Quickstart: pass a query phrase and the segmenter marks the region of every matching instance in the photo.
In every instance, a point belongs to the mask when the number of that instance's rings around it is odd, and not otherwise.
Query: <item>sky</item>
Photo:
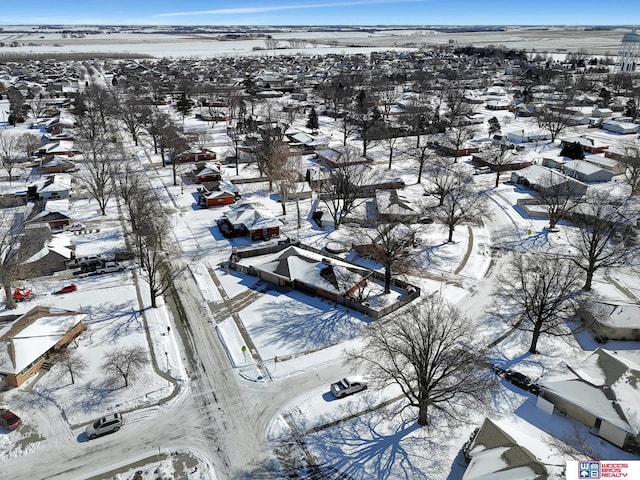
[[[318,0],[72,0],[2,0],[0,7],[0,25],[67,24],[161,25],[560,25],[627,25],[640,17],[629,14],[639,11],[638,0],[617,0],[613,2],[598,0],[522,0]]]

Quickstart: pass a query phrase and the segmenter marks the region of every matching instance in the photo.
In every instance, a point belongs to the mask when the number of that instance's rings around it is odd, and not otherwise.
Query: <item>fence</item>
[[[239,264],[238,259],[248,258],[276,253],[292,246],[318,255],[322,258],[333,259],[351,265],[359,270],[363,268],[362,266],[346,260],[328,252],[294,242],[294,243],[270,245],[240,249],[234,248],[229,261],[229,266],[242,273],[258,277],[274,283],[268,275],[262,275],[255,267]],[[360,303],[349,297],[338,295],[337,302],[345,307],[362,313],[376,320],[398,309],[414,300],[420,296],[420,288],[397,278],[391,278],[391,284],[404,292],[401,299],[381,309],[374,309],[364,303]],[[384,283],[384,274],[370,269],[368,278],[373,278],[380,283]]]

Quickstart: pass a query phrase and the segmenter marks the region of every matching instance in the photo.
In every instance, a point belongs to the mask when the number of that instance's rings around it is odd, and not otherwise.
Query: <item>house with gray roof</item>
[[[550,403],[562,414],[570,416],[589,427],[602,438],[619,447],[640,454],[640,412],[637,407],[640,403],[640,365],[628,355],[599,348],[582,362],[568,363],[563,362],[543,376],[538,382],[541,391],[537,405],[544,407],[545,402]]]

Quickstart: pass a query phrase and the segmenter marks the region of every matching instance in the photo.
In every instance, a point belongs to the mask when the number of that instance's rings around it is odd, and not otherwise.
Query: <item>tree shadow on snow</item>
[[[250,327],[250,334],[255,338],[260,337],[264,343],[285,348],[301,351],[321,348],[346,341],[356,336],[364,324],[354,319],[351,315],[341,308],[335,308],[333,304],[319,304],[312,307],[305,307],[298,301],[291,300],[282,302],[275,302],[264,305],[255,312],[261,317],[261,322]]]
[[[373,417],[363,416],[307,437],[306,442],[312,449],[321,465],[319,469],[326,474],[333,475],[338,474],[354,480],[363,480],[375,477],[381,479],[390,477],[409,480],[430,479],[429,472],[441,471],[444,466],[438,455],[441,446],[429,436],[409,436],[421,428],[414,420],[405,420],[395,430],[387,431],[388,421],[376,421]]]

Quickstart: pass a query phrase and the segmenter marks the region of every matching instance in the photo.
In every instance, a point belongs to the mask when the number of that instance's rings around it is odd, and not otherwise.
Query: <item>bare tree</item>
[[[539,127],[550,131],[552,143],[571,123],[573,111],[569,108],[573,105],[575,91],[572,78],[566,73],[558,83],[558,98],[553,105],[546,104],[537,110],[536,115],[536,119]]]
[[[425,188],[425,192],[438,198],[438,206],[443,206],[445,198],[449,191],[456,185],[460,183],[461,179],[465,174],[447,159],[443,157],[435,156],[437,157],[430,157],[431,162],[427,170],[429,175],[430,184]]]
[[[40,93],[35,95],[31,98],[26,101],[26,104],[29,108],[34,119],[34,123],[37,123],[38,119],[42,117],[48,109],[47,98]]]
[[[327,180],[323,181],[319,189],[319,198],[327,208],[333,220],[335,228],[338,229],[345,219],[355,208],[366,200],[363,196],[362,189],[367,183],[369,176],[369,169],[364,165],[355,163],[351,163],[357,155],[351,148],[346,148],[341,158],[343,165],[333,170]]]
[[[26,158],[33,156],[35,152],[41,145],[41,140],[39,135],[35,135],[27,133],[20,136],[22,150]]]
[[[91,152],[91,146],[83,142],[78,143],[83,154],[84,161],[76,177],[79,183],[86,188],[93,199],[95,199],[102,215],[106,215],[106,208],[109,201],[112,197],[115,190],[115,184],[114,177],[119,171],[124,162],[125,155],[123,150],[113,148],[100,150],[99,152]]]
[[[117,347],[105,353],[103,357],[102,369],[108,377],[117,378],[122,377],[125,383],[125,388],[129,386],[129,381],[133,381],[139,375],[139,370],[149,363],[149,359],[147,353],[139,346],[132,346],[130,347]]]
[[[606,191],[594,191],[585,196],[579,211],[571,215],[578,229],[577,239],[571,243],[578,252],[572,260],[586,275],[584,290],[591,290],[594,274],[599,270],[623,265],[639,252],[635,243],[633,227],[637,222],[638,215],[637,210],[630,201],[614,198]]]
[[[62,368],[61,377],[69,373],[71,384],[75,384],[75,378],[82,378],[88,366],[87,362],[85,360],[76,350],[72,352],[68,347],[58,353],[56,363],[60,364]]]
[[[12,173],[19,157],[23,150],[23,140],[22,135],[18,135],[11,131],[12,130],[0,130],[0,160],[2,167],[6,170],[9,177],[9,183],[11,186],[12,180]]]
[[[22,264],[21,247],[28,247],[25,243],[37,240],[32,236],[25,235],[25,230],[24,217],[19,214],[15,215],[7,210],[0,211],[0,280],[5,293],[7,309],[16,309],[16,303],[13,297],[13,293],[12,289],[17,281],[27,278],[31,269],[26,265]]]
[[[499,286],[494,294],[497,300],[515,306],[522,318],[513,324],[517,329],[533,333],[529,353],[536,353],[539,337],[544,334],[558,336],[574,333],[565,325],[575,312],[577,305],[577,291],[579,287],[579,272],[571,261],[538,252],[513,257],[506,274],[500,277]],[[509,321],[513,322],[514,317],[510,314]]]
[[[476,134],[476,129],[471,125],[458,125],[447,128],[445,135],[449,146],[457,162],[458,152],[462,150],[467,141],[472,140]]]
[[[282,209],[282,215],[286,215],[286,204],[292,196],[296,198],[296,204],[299,214],[299,207],[297,191],[297,184],[299,177],[300,156],[291,156],[289,150],[288,146],[284,145],[277,156],[278,160],[273,162],[269,170],[269,177],[273,179],[278,194]]]
[[[278,40],[271,37],[269,37],[264,39],[266,49],[271,50],[278,48],[279,42]]]
[[[384,293],[390,293],[392,274],[407,271],[412,259],[412,249],[416,231],[412,227],[405,224],[406,220],[401,218],[397,218],[392,221],[384,223],[378,223],[374,228],[366,230],[364,234],[369,244],[365,245],[368,255],[374,260],[382,264],[384,268]]]
[[[128,195],[125,203],[132,230],[133,246],[140,269],[139,270],[140,277],[148,284],[150,296],[150,303],[153,308],[157,308],[157,298],[167,292],[173,285],[173,280],[185,269],[176,267],[171,261],[175,253],[173,244],[167,241],[166,235],[169,230],[168,220],[156,195],[142,180],[139,175],[132,173],[127,183],[120,186],[121,195]]]
[[[542,207],[547,213],[549,217],[549,231],[554,231],[558,222],[568,216],[575,208],[579,206],[582,200],[582,195],[578,184],[566,182],[551,171],[542,178],[538,190],[538,198]]]
[[[625,175],[625,179],[631,188],[631,196],[636,196],[640,195],[640,143],[636,140],[634,141],[628,141],[623,144],[623,157],[621,161],[626,166]]]
[[[504,172],[512,169],[514,164],[517,162],[517,157],[512,153],[514,152],[504,145],[499,145],[493,147],[487,151],[486,155],[491,169],[496,172],[495,188],[499,187],[500,175]]]
[[[113,92],[109,89],[98,83],[92,81],[83,93],[84,95],[84,102],[87,106],[89,111],[92,111],[97,113],[102,129],[107,131],[108,127],[108,118],[114,114],[116,102],[115,101]]]
[[[374,382],[382,387],[398,385],[408,402],[404,408],[413,407],[418,409],[418,425],[428,425],[431,407],[449,419],[457,420],[464,417],[466,411],[477,408],[477,403],[483,401],[491,384],[491,379],[479,366],[481,358],[477,332],[458,310],[436,295],[431,295],[419,304],[412,305],[395,313],[390,320],[374,322],[367,327],[364,333],[365,344],[361,350],[349,352],[350,357],[359,365],[368,371]]]
[[[418,139],[418,145],[410,150],[411,156],[415,159],[418,164],[418,172],[417,183],[421,184],[423,171],[425,167],[431,158],[432,151],[426,142],[422,142]]]
[[[150,111],[149,106],[145,104],[142,98],[137,93],[126,93],[123,97],[113,96],[117,101],[115,113],[127,130],[131,135],[135,145],[138,146],[139,135],[143,128],[145,118],[149,117]]]
[[[438,219],[448,227],[448,242],[452,242],[455,228],[459,223],[474,221],[486,215],[487,211],[485,198],[482,194],[474,190],[471,183],[463,177],[457,177],[450,189],[444,196],[443,204],[437,209],[435,209],[435,214]]]

